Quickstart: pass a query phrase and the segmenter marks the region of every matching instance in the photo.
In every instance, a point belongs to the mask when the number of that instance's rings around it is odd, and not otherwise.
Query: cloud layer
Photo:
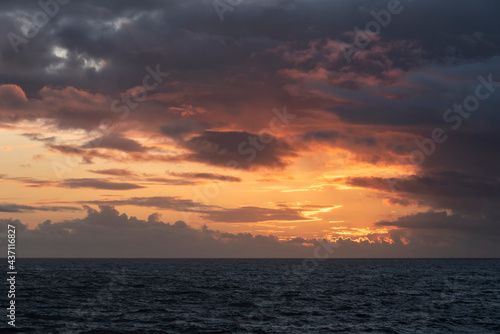
[[[55,193],[73,190],[75,195],[108,190],[124,197],[102,201],[83,195],[62,207],[59,199],[39,205],[14,203],[6,196],[0,212],[20,214],[37,212],[40,216],[75,210],[75,204],[130,206],[196,214],[207,223],[230,223],[294,222],[300,225],[323,220],[316,233],[338,237],[322,214],[306,215],[307,204],[325,211],[344,200],[352,216],[344,218],[346,231],[358,240],[337,240],[344,244],[341,251],[356,254],[435,254],[436,248],[449,255],[495,255],[500,219],[500,113],[500,29],[497,23],[500,3],[484,0],[469,2],[421,0],[400,2],[401,11],[380,27],[380,33],[365,31],[388,6],[386,0],[323,1],[317,0],[266,0],[244,1],[220,20],[211,0],[77,1],[62,5],[44,26],[33,31],[32,19],[40,8],[37,3],[2,1],[0,29],[7,38],[0,39],[0,129],[7,142],[0,153],[17,150],[2,161],[24,158],[22,171],[11,166],[0,175],[0,182],[9,190],[41,192],[46,187]],[[180,224],[168,225],[155,221],[145,222],[122,216],[107,206],[99,212],[88,208],[88,218],[55,224],[47,223],[25,233],[34,246],[50,249],[34,236],[61,237],[57,242],[82,245],[88,242],[86,228],[106,229],[106,239],[97,242],[101,248],[107,240],[129,255],[123,241],[113,240],[111,230],[100,217],[124,223],[112,225],[125,239],[136,240],[128,233],[137,228],[159,251],[174,257],[172,249],[153,238],[153,229],[182,250],[181,254],[253,254],[235,247],[246,240],[255,248],[261,240],[278,254],[302,254],[303,248],[267,237],[233,235],[223,242],[211,230],[197,231]],[[235,201],[227,198],[204,204],[184,196],[206,184],[228,183]],[[70,168],[64,163],[54,177],[40,161],[73,161]],[[360,222],[386,232],[366,232],[362,241],[357,234]],[[367,198],[379,198],[390,214],[382,214]],[[25,140],[19,146],[9,145],[15,134]],[[360,218],[353,206],[366,207],[365,217]],[[179,241],[182,235],[193,242],[188,248]],[[346,59],[346,46],[357,47]],[[352,199],[354,190],[360,192],[359,202]],[[353,191],[346,196],[330,189]],[[315,190],[326,193],[323,197],[310,195]],[[272,199],[264,195],[272,191],[279,193]]]
[[[20,257],[95,257],[99,258],[120,257],[130,258],[237,257],[257,257],[288,258],[324,256],[333,257],[467,257],[500,256],[500,234],[497,227],[490,222],[479,222],[480,231],[473,230],[467,218],[463,217],[457,220],[444,212],[420,214],[402,218],[394,222],[379,222],[379,226],[397,226],[402,229],[394,230],[377,242],[368,239],[355,241],[350,238],[338,238],[334,240],[294,238],[283,242],[272,235],[266,236],[243,233],[235,234],[212,230],[205,226],[201,229],[193,229],[183,222],[165,223],[160,220],[161,215],[155,213],[150,215],[147,220],[142,220],[119,213],[114,207],[105,205],[98,210],[86,206],[87,216],[83,218],[56,223],[47,220],[34,229],[30,229],[19,220],[7,219],[0,220],[0,232],[5,233],[8,224],[16,226],[17,251]],[[436,230],[440,233],[429,233]]]

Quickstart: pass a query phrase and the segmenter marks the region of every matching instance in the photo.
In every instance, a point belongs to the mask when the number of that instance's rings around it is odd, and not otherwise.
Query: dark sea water
[[[16,302],[16,332],[23,333],[472,333],[500,333],[500,260],[422,259],[330,259],[320,263],[308,262],[298,259],[224,259],[110,260],[46,260],[25,259],[17,261],[18,268]],[[7,319],[4,314],[0,331],[7,333]],[[6,305],[7,283],[1,302]]]

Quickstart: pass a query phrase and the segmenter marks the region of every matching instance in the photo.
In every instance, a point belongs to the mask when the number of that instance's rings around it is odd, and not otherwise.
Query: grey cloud
[[[206,173],[184,172],[180,173],[174,172],[169,172],[169,175],[185,178],[203,179],[214,180],[229,182],[241,182],[241,178],[236,177],[228,175],[225,175],[213,173]]]
[[[99,211],[86,206],[87,213],[86,217],[57,223],[46,221],[31,229],[17,219],[0,219],[0,232],[6,231],[7,224],[15,225],[17,242],[25,246],[18,249],[20,257],[85,257],[112,258],[116,257],[137,258],[173,258],[194,257],[198,258],[217,257],[273,257],[296,258],[313,257],[318,249],[323,256],[326,248],[332,257],[439,257],[446,256],[457,257],[500,256],[497,230],[495,235],[485,239],[474,234],[465,233],[461,228],[455,229],[451,228],[440,233],[435,233],[438,229],[424,223],[421,227],[413,226],[390,231],[389,235],[393,241],[377,243],[366,240],[357,242],[348,238],[341,238],[329,245],[325,240],[317,239],[297,238],[282,242],[275,237],[240,233],[236,234],[212,230],[205,226],[201,229],[195,229],[180,221],[173,224],[161,222],[159,214],[152,214],[146,221],[121,214],[111,206],[101,206]],[[406,226],[403,218],[398,226]],[[428,232],[427,227],[433,229],[434,233]],[[382,222],[381,226],[391,225]],[[419,220],[426,218],[420,215]],[[4,242],[1,247],[5,248]]]
[[[21,213],[25,212],[44,211],[52,211],[56,212],[59,211],[77,211],[82,209],[78,207],[68,206],[43,206],[45,205],[40,206],[22,205],[10,203],[0,203],[0,212]]]
[[[144,188],[143,186],[137,184],[126,182],[116,182],[105,179],[87,178],[76,178],[60,180],[61,181],[37,179],[26,177],[5,177],[5,179],[23,183],[30,187],[38,188],[45,187],[77,188],[87,188],[111,190],[128,190]]]
[[[210,126],[205,123],[200,123],[190,119],[179,119],[177,120],[173,120],[167,125],[161,126],[160,131],[165,135],[177,139],[182,139],[186,135],[200,132],[208,128]]]
[[[401,179],[393,179],[393,180],[376,177],[357,177],[347,179],[347,183],[354,186],[369,187],[389,191],[391,190],[391,183],[395,191],[417,194],[430,194],[431,192],[435,195],[440,196],[461,198],[474,197],[493,197],[500,198],[500,184],[499,180],[493,181],[486,177],[475,176],[453,171],[438,171],[421,175],[416,175]]]
[[[95,201],[87,201],[82,203],[99,205],[103,204],[116,206],[123,205],[130,205],[146,207],[150,207],[159,209],[171,210],[185,212],[202,212],[213,207],[189,200],[171,196],[156,196],[154,197],[135,197],[117,200]]]
[[[16,238],[18,243],[24,245],[19,250],[19,256],[26,257],[97,257],[101,258],[118,257],[134,258],[143,257],[151,258],[216,257],[304,257],[313,256],[315,248],[319,246],[320,240],[312,239],[306,241],[313,246],[305,246],[295,241],[279,241],[276,237],[246,234],[233,234],[211,230],[206,227],[199,230],[192,228],[180,221],[173,224],[161,222],[157,214],[151,215],[147,221],[121,214],[112,207],[108,206],[101,206],[99,211],[87,207],[87,216],[83,218],[57,223],[46,221],[34,229],[29,229],[18,220],[6,219],[0,219],[0,232],[6,231],[6,224],[14,224],[18,231]],[[5,243],[0,246],[5,247]]]
[[[157,196],[153,197],[133,197],[124,199],[112,200],[88,201],[79,202],[83,204],[108,205],[116,206],[127,205],[149,207],[161,210],[169,210],[181,212],[192,212],[199,213],[209,221],[221,223],[252,223],[266,221],[307,221],[309,218],[304,217],[299,210],[287,207],[285,204],[278,208],[266,208],[250,206],[246,206],[234,208],[224,208],[217,206],[204,204],[187,199],[171,196]]]
[[[190,180],[180,179],[175,179],[160,177],[149,177],[145,180],[152,182],[168,185],[193,185],[198,184],[198,182]]]
[[[104,170],[90,170],[90,172],[98,174],[108,175],[115,176],[125,176],[129,177],[130,176],[136,176],[136,173],[130,171],[125,169],[106,169]]]
[[[456,212],[480,214],[490,216],[496,216],[499,211],[495,207],[500,207],[500,183],[498,178],[491,178],[487,176],[477,176],[454,171],[435,171],[418,175],[414,175],[403,179],[399,178],[388,179],[377,177],[364,177],[348,178],[345,183],[355,186],[380,190],[385,192],[385,196],[391,199],[392,203],[405,205],[415,203],[425,206],[442,209],[451,209]]]
[[[206,218],[212,221],[217,222],[232,223],[253,222],[276,221],[285,221],[290,220],[294,221],[307,220],[309,219],[300,214],[300,211],[288,207],[277,209],[255,207],[251,206],[242,207],[233,209],[224,209],[211,211],[206,214]]]
[[[403,228],[413,230],[418,230],[420,229],[429,231],[433,230],[452,231],[457,231],[469,235],[479,235],[487,238],[500,239],[500,226],[497,221],[486,219],[483,217],[477,217],[454,214],[451,215],[444,211],[439,212],[429,211],[430,212],[419,213],[412,215],[400,217],[395,221],[390,222],[386,221],[377,222],[376,225],[381,226],[389,226]]]
[[[56,138],[54,136],[48,137],[43,137],[41,134],[37,133],[24,133],[22,135],[32,140],[51,143],[51,142],[55,141]]]
[[[328,130],[326,131],[317,131],[307,132],[303,134],[303,139],[307,141],[329,142],[335,144],[339,141],[344,141],[348,144],[359,146],[373,147],[377,145],[377,140],[373,137],[360,137],[353,135],[347,135],[338,131],[332,130]]]
[[[137,184],[126,182],[114,182],[106,180],[87,178],[83,178],[81,179],[68,179],[64,180],[57,184],[57,186],[65,188],[91,188],[95,189],[116,190],[130,190],[144,188],[143,186]]]
[[[264,144],[258,140],[256,135],[246,132],[240,132],[232,131],[228,132],[206,131],[200,135],[193,137],[187,141],[182,143],[184,147],[194,152],[187,155],[187,159],[218,166],[228,166],[229,161],[235,161],[237,164],[236,168],[251,169],[255,169],[260,167],[275,168],[282,168],[286,166],[286,158],[295,156],[296,155],[292,147],[287,143],[281,139],[275,138],[268,144]],[[257,140],[257,145],[251,144],[252,139]],[[229,165],[229,167],[236,167]]]
[[[399,228],[390,231],[392,238],[396,240],[403,238],[410,243],[410,248],[416,254],[419,247],[428,247],[430,250],[422,252],[425,254],[432,254],[436,248],[440,249],[441,257],[496,257],[500,256],[500,226],[498,223],[499,216],[492,218],[476,215],[476,216],[457,214],[452,214],[442,211],[430,211],[401,217],[394,221],[382,221],[375,224],[379,226],[392,227]]]
[[[97,147],[114,149],[126,152],[144,152],[148,149],[138,142],[134,140],[127,138],[120,134],[116,133],[111,133],[107,135],[93,140],[88,142],[81,147],[86,148],[92,148]]]

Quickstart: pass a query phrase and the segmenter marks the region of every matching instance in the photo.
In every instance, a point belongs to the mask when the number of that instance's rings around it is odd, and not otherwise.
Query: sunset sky
[[[20,231],[18,251],[29,256],[142,256],[146,257],[221,256],[312,256],[312,246],[322,239],[338,243],[338,256],[500,257],[500,30],[498,1],[340,1],[299,0],[187,1],[85,1],[47,1],[45,8],[36,2],[1,1],[0,7],[0,157],[0,222],[15,224]]]

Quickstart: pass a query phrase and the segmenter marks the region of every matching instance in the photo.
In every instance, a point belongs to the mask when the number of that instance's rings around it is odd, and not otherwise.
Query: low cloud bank
[[[30,229],[18,219],[0,219],[0,233],[6,233],[8,224],[16,226],[16,252],[18,257],[51,257],[62,258],[75,257],[110,258],[293,258],[320,257],[456,257],[496,257],[500,256],[499,237],[493,233],[487,241],[481,236],[467,236],[463,228],[452,228],[448,225],[437,230],[425,228],[426,224],[415,225],[414,221],[435,218],[436,214],[429,213],[420,217],[409,216],[394,222],[379,222],[378,225],[400,227],[389,231],[386,237],[377,242],[369,239],[364,240],[338,239],[333,242],[323,239],[312,239],[296,238],[289,240],[280,240],[273,236],[253,235],[249,233],[228,233],[210,229],[206,226],[196,230],[180,220],[172,224],[160,221],[161,215],[154,213],[149,216],[147,220],[142,220],[119,213],[113,206],[101,205],[98,211],[86,205],[87,217],[56,223],[46,221],[40,224],[34,229]],[[6,254],[6,238],[1,239],[2,254]]]

